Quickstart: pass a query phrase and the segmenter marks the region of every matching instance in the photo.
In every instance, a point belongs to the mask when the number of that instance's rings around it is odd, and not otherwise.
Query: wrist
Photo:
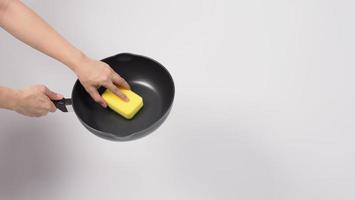
[[[80,70],[84,65],[84,64],[89,58],[82,52],[78,50],[71,54],[70,59],[69,58],[67,63],[64,63],[78,76]]]
[[[0,88],[0,107],[3,108],[11,110],[16,111],[17,106],[19,103],[21,99],[21,91],[19,90],[8,88]]]

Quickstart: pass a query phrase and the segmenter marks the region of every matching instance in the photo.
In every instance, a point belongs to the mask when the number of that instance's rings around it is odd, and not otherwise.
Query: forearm
[[[66,65],[70,68],[75,72],[80,65],[81,61],[85,59],[85,55],[79,50],[73,46],[61,36],[42,19],[20,1],[18,0],[0,0],[0,22],[0,26],[8,32],[20,40],[32,47],[61,62]],[[3,6],[1,6],[2,1]]]
[[[5,109],[14,110],[14,108],[15,108],[19,93],[17,90],[4,87],[1,87],[0,85],[0,110],[1,108]]]

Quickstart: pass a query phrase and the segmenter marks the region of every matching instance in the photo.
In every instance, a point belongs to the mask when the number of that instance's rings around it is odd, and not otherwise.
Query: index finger
[[[122,100],[127,101],[129,100],[127,96],[121,92],[119,88],[111,82],[112,83],[104,85],[105,87],[111,91],[116,95],[122,99]]]
[[[124,88],[129,90],[131,89],[129,85],[126,80],[121,77],[121,76],[116,73],[115,73],[112,79],[113,83]]]
[[[46,87],[45,90],[45,94],[52,100],[59,100],[63,98],[63,95],[61,95],[57,93],[52,91]]]

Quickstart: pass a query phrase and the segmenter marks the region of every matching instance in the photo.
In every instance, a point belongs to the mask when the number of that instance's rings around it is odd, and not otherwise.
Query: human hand
[[[26,116],[35,117],[37,117],[44,116],[48,114],[48,112],[53,112],[57,111],[55,106],[51,100],[59,100],[63,98],[63,95],[54,92],[48,89],[46,86],[42,85],[36,85],[20,90],[17,91],[16,99],[15,101],[13,110],[17,112]]]
[[[83,86],[95,101],[106,107],[107,105],[103,99],[99,94],[97,90],[101,85],[109,89],[118,96],[125,100],[128,100],[126,96],[119,91],[118,86],[129,89],[127,82],[116,73],[105,63],[88,58],[82,52],[67,41],[61,36],[32,10],[26,6],[20,1],[0,1],[1,2],[11,2],[11,5],[4,6],[0,5],[0,14],[2,14],[0,22],[0,26],[22,41],[31,46],[52,57],[66,65],[75,72]]]
[[[117,87],[122,87],[127,89],[131,89],[130,88],[129,84],[118,74],[107,64],[103,62],[94,60],[89,58],[85,58],[75,70],[74,70],[78,77],[81,83],[86,90],[97,103],[104,107],[108,107],[106,103],[97,90],[101,86],[103,86],[111,91],[122,99],[128,101],[127,96],[122,93]]]

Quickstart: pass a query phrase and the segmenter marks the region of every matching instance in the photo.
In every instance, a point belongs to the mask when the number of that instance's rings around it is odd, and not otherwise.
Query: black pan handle
[[[63,112],[69,112],[73,110],[72,107],[72,99],[70,98],[64,98],[60,100],[52,100],[52,101],[56,107],[58,109],[62,111]]]

